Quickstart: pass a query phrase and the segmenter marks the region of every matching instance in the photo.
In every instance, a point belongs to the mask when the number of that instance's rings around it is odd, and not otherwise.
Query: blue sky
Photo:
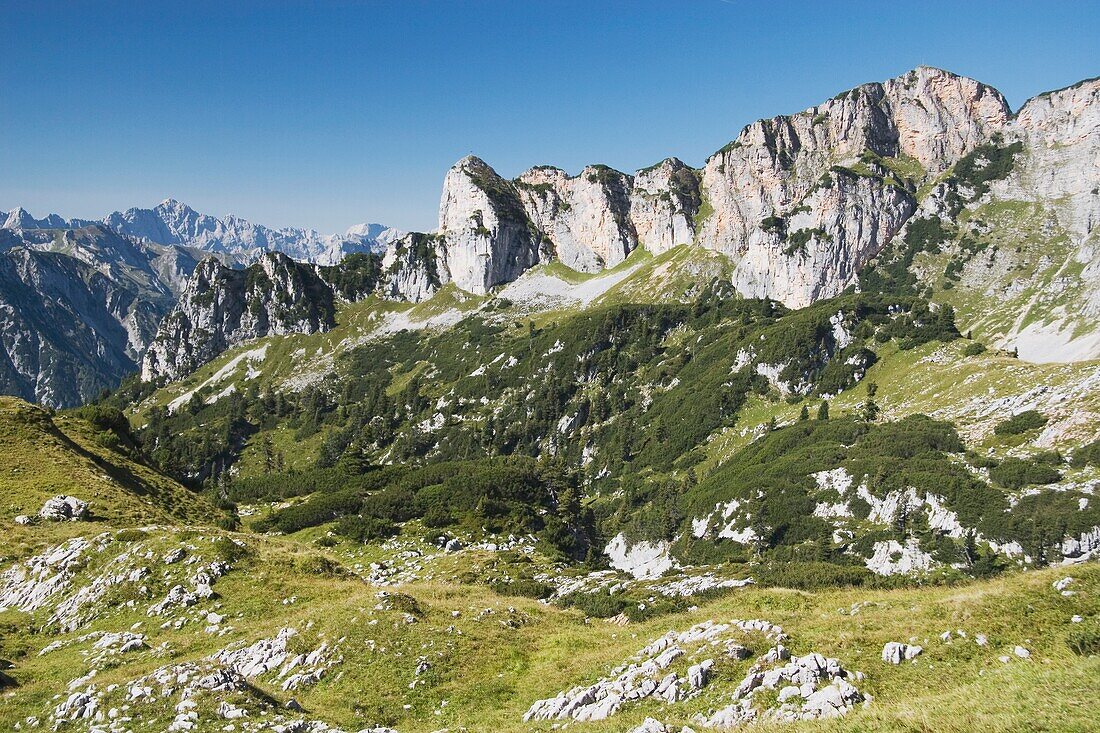
[[[861,82],[890,78],[923,62],[974,77],[1001,89],[1014,108],[1036,93],[1100,74],[1100,2],[750,2],[742,0],[435,2],[113,2],[0,0],[4,31],[0,52],[0,211],[22,205],[39,217],[49,212],[92,218],[129,206],[151,206],[169,195],[211,214],[234,213],[257,222],[338,231],[360,221],[379,221],[409,229],[433,228],[443,174],[456,159],[476,152],[507,177],[536,164],[556,164],[572,172],[597,161],[629,172],[673,154],[696,166],[754,119],[803,109]]]

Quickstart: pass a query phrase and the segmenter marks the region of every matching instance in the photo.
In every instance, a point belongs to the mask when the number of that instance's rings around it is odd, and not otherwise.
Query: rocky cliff
[[[0,254],[0,392],[57,407],[70,406],[89,400],[104,389],[115,386],[123,376],[134,371],[141,351],[152,337],[161,316],[169,307],[163,298],[153,297],[123,278],[116,281],[83,262],[63,254],[13,247]]]
[[[1100,293],[1091,286],[1100,267],[1091,238],[1100,205],[1097,195],[1097,82],[1093,80],[1028,100],[1014,117],[1003,95],[985,84],[935,68],[920,67],[892,80],[862,85],[799,113],[753,122],[696,171],[673,157],[630,176],[603,166],[589,166],[574,176],[551,166],[534,167],[509,182],[478,158],[464,158],[446,175],[437,241],[440,279],[479,294],[512,279],[535,264],[554,258],[577,270],[592,272],[619,264],[636,246],[658,253],[688,242],[720,253],[731,259],[733,285],[746,296],[768,297],[797,308],[836,295],[856,283],[858,273],[896,237],[910,219],[938,218],[954,229],[959,213],[990,205],[1001,208],[965,227],[1001,231],[1005,242],[1024,229],[1034,246],[992,247],[979,258],[965,251],[960,255],[969,263],[956,292],[984,292],[973,312],[976,328],[984,328],[979,314],[991,303],[1013,302],[1013,321],[985,329],[1007,345],[1018,340],[1028,352],[1067,342],[1100,313]],[[976,190],[969,180],[983,164],[982,152],[1015,146],[1017,166],[1003,175],[996,160]],[[1099,334],[1058,352],[1072,358],[1100,354]],[[1031,205],[1025,227],[1018,205],[1004,222],[1007,202]],[[1019,271],[1040,272],[1024,284]]]
[[[452,281],[461,289],[483,295],[492,287],[512,280],[540,261],[540,235],[533,227],[523,207],[514,184],[502,178],[482,160],[470,155],[454,165],[445,178],[439,212],[439,259],[443,266],[441,276],[444,282]]]
[[[0,391],[62,408],[89,400],[104,389],[116,386],[122,377],[135,370],[162,317],[173,307],[177,294],[200,259],[193,251],[178,247],[168,247],[126,238],[99,224],[76,229],[0,229],[0,257],[4,273],[0,286],[4,315],[0,336],[4,376]]]
[[[335,296],[333,287],[321,278],[315,266],[297,262],[280,253],[265,253],[257,262],[242,270],[231,269],[212,259],[204,260],[196,269],[183,292],[177,305],[165,318],[142,360],[142,378],[147,381],[178,378],[213,358],[229,347],[246,340],[263,336],[296,333],[312,333],[329,328],[334,324]]]
[[[1096,232],[1100,217],[1100,80],[1094,79],[1032,98],[984,144],[960,159],[922,200],[911,226],[937,220],[941,230],[935,251],[916,257],[914,268],[923,284],[934,291],[936,299],[953,304],[965,327],[998,347],[1017,351],[1022,358],[1035,361],[1065,361],[1100,357],[1100,238]]]

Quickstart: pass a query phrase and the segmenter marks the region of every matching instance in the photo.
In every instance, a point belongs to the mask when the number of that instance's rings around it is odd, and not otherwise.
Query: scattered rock
[[[1017,645],[1014,649],[1014,653],[1017,657],[1024,658],[1028,658],[1031,656],[1031,652],[1027,649],[1021,646]]]
[[[888,642],[883,648],[881,657],[884,662],[896,665],[900,664],[902,661],[911,660],[922,653],[923,649],[921,646],[911,645],[898,642]]]

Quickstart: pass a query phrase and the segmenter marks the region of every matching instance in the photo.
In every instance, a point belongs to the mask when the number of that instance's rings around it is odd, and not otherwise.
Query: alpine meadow
[[[861,84],[802,111],[753,121],[696,166],[671,156],[629,174],[601,164],[498,169],[471,153],[445,169],[435,228],[358,224],[339,234],[203,213],[174,199],[85,219],[15,208],[0,215],[0,728],[85,733],[520,733],[701,733],[705,731],[1099,731],[1100,639],[1100,77],[1041,93],[1013,106],[992,85],[923,64],[884,81]],[[128,110],[140,128],[170,113],[151,88],[147,111]],[[297,59],[306,78],[348,47]],[[195,81],[237,73],[195,56]],[[338,13],[381,18],[388,4],[350,4]],[[183,121],[157,145],[195,144]],[[456,74],[424,48],[425,74]],[[245,5],[238,12],[274,16],[298,7]],[[378,97],[372,115],[401,115],[400,104]],[[291,118],[308,126],[329,113],[314,107]],[[119,167],[160,165],[143,151]],[[48,191],[76,191],[83,172]],[[486,86],[474,105],[504,93]],[[16,168],[0,173],[18,191]],[[580,122],[557,135],[585,135]]]

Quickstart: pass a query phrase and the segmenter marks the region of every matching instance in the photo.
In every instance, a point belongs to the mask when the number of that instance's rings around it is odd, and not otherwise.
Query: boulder
[[[64,495],[57,495],[46,501],[39,512],[39,517],[46,520],[55,521],[78,521],[86,518],[88,514],[88,503],[75,497]]]
[[[647,717],[642,724],[633,729],[628,733],[668,733],[668,728],[661,722],[651,717]]]
[[[882,660],[887,663],[896,665],[906,660],[911,660],[922,653],[923,649],[919,646],[906,644],[898,642],[888,642],[884,647],[882,651]]]

